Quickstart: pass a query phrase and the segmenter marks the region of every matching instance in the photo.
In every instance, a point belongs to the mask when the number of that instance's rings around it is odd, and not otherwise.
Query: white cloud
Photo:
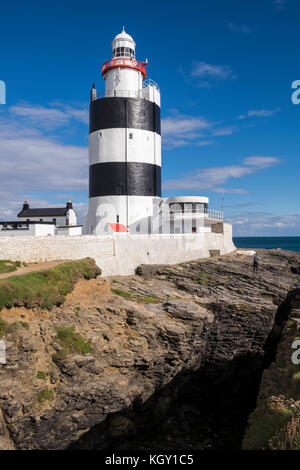
[[[86,107],[76,108],[68,105],[64,105],[57,103],[55,107],[34,106],[27,103],[10,106],[9,111],[14,118],[20,119],[28,125],[29,124],[46,129],[51,129],[68,125],[72,119],[73,120],[86,124],[88,123],[88,111]]]
[[[224,136],[231,135],[237,131],[237,127],[235,126],[226,126],[228,127],[223,127],[215,130],[213,133],[214,136]]]
[[[208,128],[212,125],[208,121],[202,118],[182,115],[172,117],[168,117],[162,120],[162,133],[166,136],[175,134],[179,137],[189,134],[195,135],[195,131],[203,130]]]
[[[222,80],[226,80],[232,76],[232,72],[231,68],[227,65],[214,65],[203,62],[194,62],[192,67],[191,74],[192,77],[214,77]]]
[[[202,140],[204,141],[199,141],[194,144],[199,147],[205,146],[209,146],[214,144],[214,141],[210,140]]]
[[[193,61],[189,70],[183,67],[180,67],[180,71],[184,76],[187,81],[194,84],[198,87],[208,88],[212,86],[217,84],[218,82],[236,78],[236,76],[229,65],[219,65],[211,64],[201,61]]]
[[[251,33],[251,29],[248,27],[244,25],[236,25],[232,23],[228,23],[227,26],[229,30],[233,32],[247,34]]]
[[[237,131],[237,126],[218,127],[216,123],[208,121],[206,118],[179,114],[176,110],[172,110],[172,115],[162,119],[162,142],[165,147],[169,149],[176,148],[188,145],[203,146],[214,145],[214,142],[211,137],[217,137],[230,135]]]
[[[87,148],[71,145],[65,145],[43,136],[28,137],[24,136],[19,138],[17,134],[13,137],[8,137],[0,131],[1,167],[1,188],[9,188],[13,187],[23,191],[59,191],[68,189],[79,190],[85,190],[87,186]]]
[[[246,165],[252,166],[259,170],[262,169],[270,167],[282,162],[282,160],[276,157],[275,157],[254,156],[248,157],[242,162]]]
[[[280,112],[280,108],[275,108],[277,109],[271,109],[251,110],[246,113],[248,114],[238,116],[239,119],[243,119],[251,117],[269,117],[275,115],[279,110]]]
[[[290,235],[299,236],[300,230],[300,214],[292,214],[278,215],[266,212],[246,212],[233,216],[225,217],[226,221],[233,225],[233,232],[234,236],[288,236]]]
[[[246,194],[250,191],[240,188],[234,189],[223,186],[231,179],[238,179],[250,174],[256,173],[264,169],[276,165],[282,161],[276,157],[256,156],[245,158],[241,165],[235,165],[219,167],[204,168],[196,169],[192,172],[184,175],[176,179],[168,180],[163,183],[163,188],[166,190],[184,190],[201,191],[205,190],[220,193]]]
[[[74,210],[76,211],[77,215],[77,220],[79,224],[81,224],[83,223],[88,211],[88,204],[86,203],[73,203]]]
[[[279,12],[285,10],[287,6],[287,0],[273,0],[273,8],[275,12]]]
[[[0,156],[1,160],[0,187],[1,206],[0,219],[15,218],[25,198],[33,205],[51,206],[46,197],[39,195],[44,193],[51,198],[58,193],[68,193],[68,198],[73,198],[74,193],[79,192],[86,193],[88,186],[88,150],[86,146],[67,145],[59,141],[56,137],[46,136],[38,127],[33,125],[33,121],[44,120],[48,119],[57,125],[62,125],[73,122],[79,118],[69,116],[67,119],[56,109],[23,105],[11,108],[7,114],[0,113]],[[65,203],[66,197],[58,203]]]
[[[259,205],[262,203],[256,202],[245,202],[247,203],[242,203],[230,205],[224,205],[225,209],[230,208],[239,208],[252,206]]]
[[[176,113],[172,116],[162,119],[162,142],[165,147],[171,149],[193,144],[198,145],[205,145],[206,140],[201,141],[200,139],[206,134],[202,133],[213,125],[204,118],[182,115]]]

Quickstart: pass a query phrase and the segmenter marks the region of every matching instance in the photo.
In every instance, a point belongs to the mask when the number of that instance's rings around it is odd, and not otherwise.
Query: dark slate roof
[[[27,218],[34,217],[61,217],[66,215],[67,210],[66,206],[61,208],[39,208],[33,209],[29,208],[21,211],[18,215],[18,217],[29,217]]]

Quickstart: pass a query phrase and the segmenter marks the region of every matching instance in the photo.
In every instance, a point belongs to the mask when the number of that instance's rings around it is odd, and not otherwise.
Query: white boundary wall
[[[0,237],[0,259],[7,259],[32,262],[68,259],[72,260],[92,257],[101,269],[104,276],[115,275],[129,275],[134,273],[136,268],[141,264],[175,264],[180,262],[189,261],[210,256],[209,250],[220,250],[220,254],[230,253],[235,250],[232,240],[232,225],[224,223],[224,234],[210,233],[176,235],[170,234],[140,235],[120,234],[97,236],[90,235],[80,236],[24,237]]]
[[[54,224],[40,224],[29,224],[28,229],[24,228],[25,229],[20,229],[12,230],[14,229],[6,230],[0,230],[0,237],[10,238],[15,237],[19,238],[22,237],[22,241],[25,237],[29,237],[36,236],[34,237],[47,236],[54,236],[55,232],[55,228]],[[24,224],[24,222],[20,222],[20,224]]]

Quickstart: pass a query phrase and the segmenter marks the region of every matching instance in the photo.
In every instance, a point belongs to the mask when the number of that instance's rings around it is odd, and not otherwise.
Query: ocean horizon
[[[270,249],[274,249],[279,248],[285,250],[291,251],[300,252],[300,236],[281,237],[277,236],[278,237],[233,237],[234,244],[237,248]]]

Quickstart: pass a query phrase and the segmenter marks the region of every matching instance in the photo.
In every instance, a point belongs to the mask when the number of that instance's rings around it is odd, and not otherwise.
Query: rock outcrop
[[[0,367],[0,448],[37,449],[94,448],[106,449],[112,446],[122,448],[207,448],[228,446],[236,449],[240,444],[249,413],[254,406],[262,370],[273,360],[274,349],[288,315],[285,300],[291,287],[300,277],[290,269],[300,265],[300,254],[274,250],[270,251],[260,250],[261,262],[259,273],[253,273],[250,256],[234,254],[170,266],[140,266],[135,276],[81,280],[62,306],[48,310],[17,308],[1,311],[0,316],[11,326],[2,338],[6,341],[7,364]],[[63,346],[57,333],[58,328],[73,326],[78,336],[74,339],[74,353],[61,354]],[[214,427],[216,414],[220,417],[221,436]],[[88,353],[82,354],[81,344],[88,344]],[[235,426],[236,432],[229,432]]]
[[[288,296],[286,302],[289,313],[289,318],[284,327],[277,350],[276,358],[263,373],[256,406],[249,419],[249,425],[246,430],[242,446],[243,450],[300,450],[300,338],[299,334],[300,320],[300,287],[294,286]]]

